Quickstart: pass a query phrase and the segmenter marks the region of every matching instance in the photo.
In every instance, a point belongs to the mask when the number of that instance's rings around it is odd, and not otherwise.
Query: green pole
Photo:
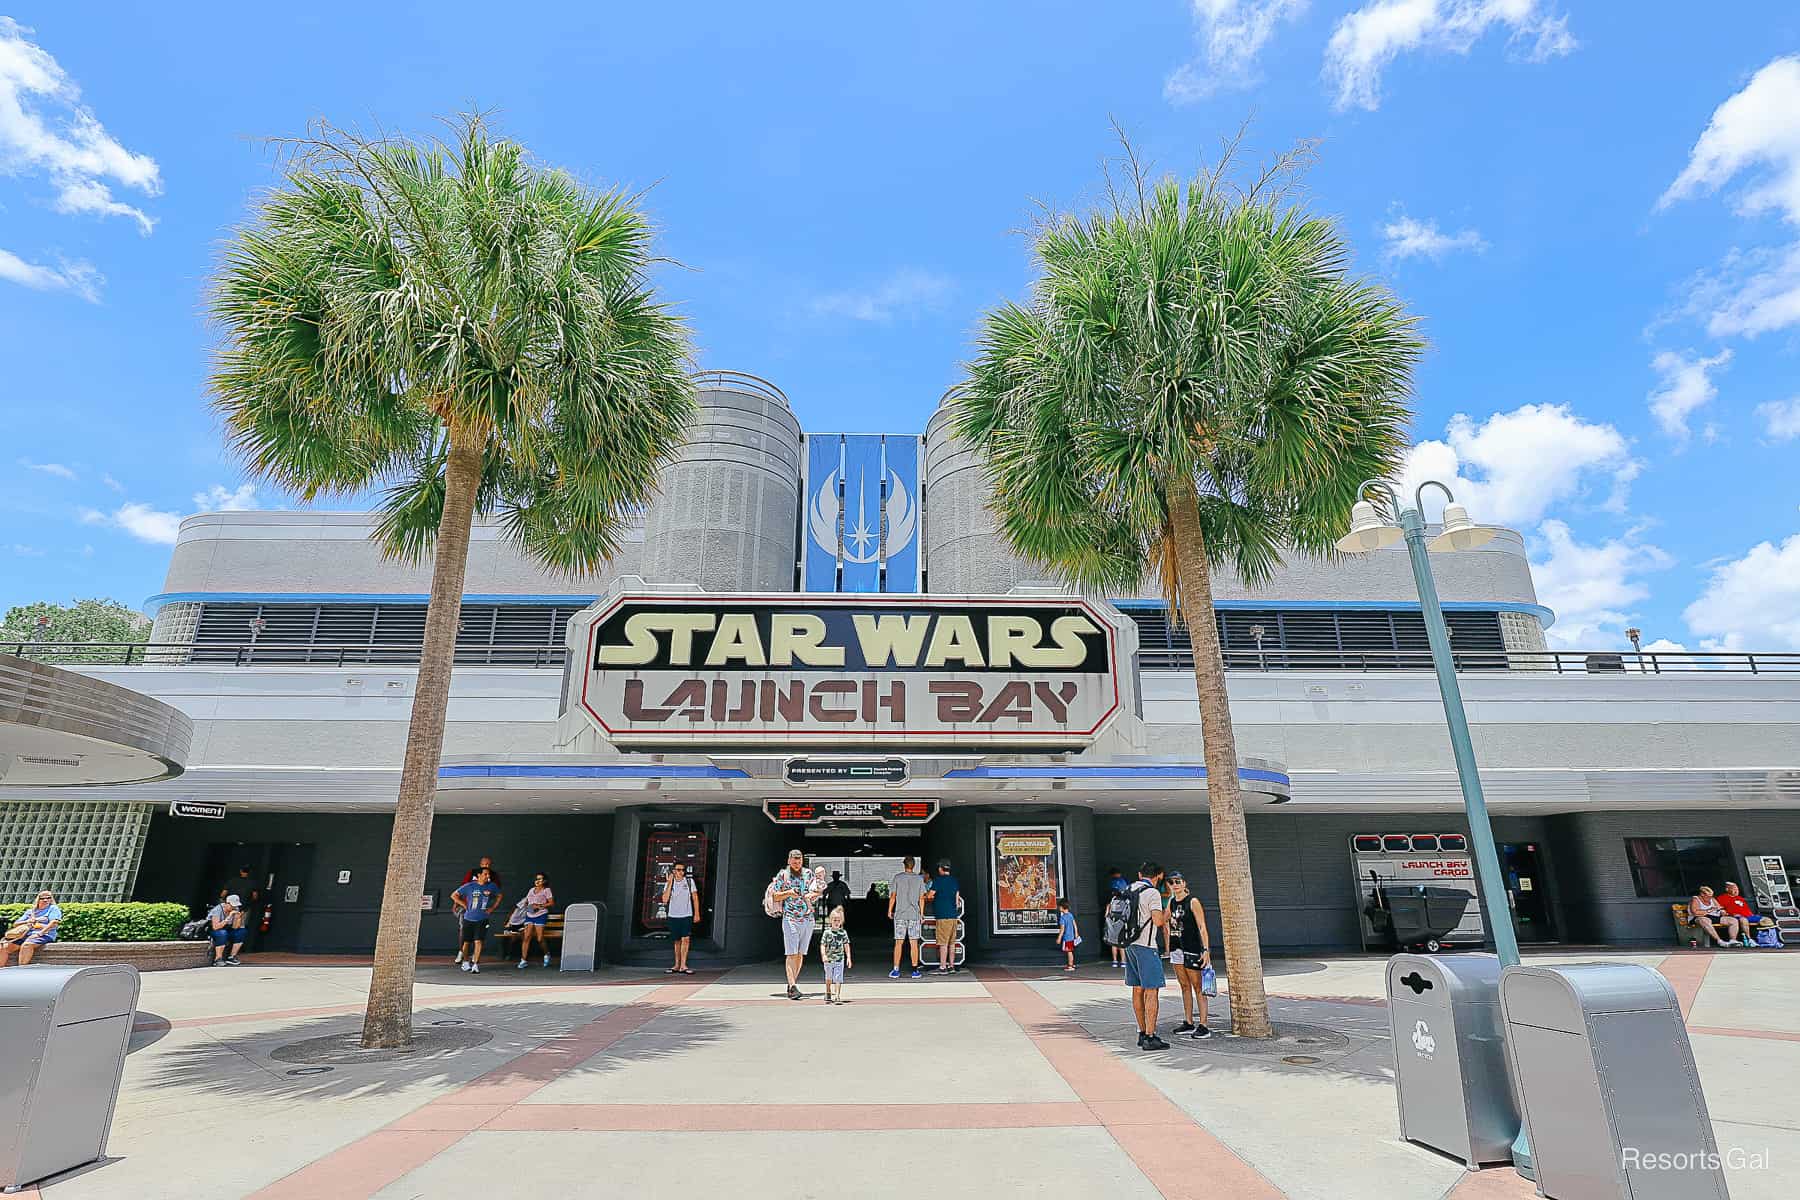
[[[1422,515],[1417,508],[1402,508],[1400,519],[1421,604],[1425,626],[1449,731],[1453,755],[1464,800],[1486,924],[1503,967],[1520,963],[1517,941],[1473,748],[1445,621],[1432,575]],[[1523,1177],[1535,1179],[1530,1148],[1523,1126],[1513,1142],[1514,1167]]]

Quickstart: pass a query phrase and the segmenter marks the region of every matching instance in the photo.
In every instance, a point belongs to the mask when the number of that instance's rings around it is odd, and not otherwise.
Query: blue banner
[[[913,436],[889,435],[884,438],[885,468],[884,510],[886,521],[884,548],[885,564],[885,592],[912,593],[920,590],[920,557],[919,548],[921,499],[919,487],[919,439]]]
[[[843,437],[841,576],[840,591],[847,593],[867,593],[881,591],[880,579],[885,483],[882,461],[883,438],[879,435],[851,434]]]
[[[840,548],[843,439],[838,435],[807,435],[807,466],[803,496],[803,530],[804,544],[803,589],[810,592],[836,592]]]

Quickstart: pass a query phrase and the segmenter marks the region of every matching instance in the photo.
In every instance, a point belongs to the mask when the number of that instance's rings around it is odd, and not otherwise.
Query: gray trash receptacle
[[[80,967],[37,965],[0,970],[0,1108],[0,1187],[11,1190],[99,1159],[104,1155],[141,983],[136,969],[123,963]]]
[[[560,971],[593,971],[596,965],[600,918],[598,905],[591,903],[574,903],[565,907],[560,964]]]
[[[1500,989],[1511,1073],[1525,1117],[1541,1194],[1562,1200],[1617,1196],[1638,1200],[1697,1200],[1728,1195],[1692,1051],[1674,990],[1659,973],[1636,963],[1610,962],[1551,967],[1509,966],[1502,974]]]
[[[1512,1161],[1511,1146],[1520,1126],[1505,1061],[1498,996],[1501,969],[1497,956],[1482,954],[1435,956],[1400,954],[1389,959],[1386,976],[1402,1137],[1461,1159],[1469,1168]]]

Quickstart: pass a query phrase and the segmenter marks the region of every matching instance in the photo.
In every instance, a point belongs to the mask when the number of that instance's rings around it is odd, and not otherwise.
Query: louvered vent
[[[205,603],[200,608],[192,662],[248,660],[271,663],[416,663],[423,640],[426,608],[423,604],[285,603]],[[562,666],[562,641],[567,622],[582,606],[573,603],[566,605],[463,605],[457,645],[457,662],[467,664]],[[260,619],[264,623],[259,632],[253,623]]]
[[[1390,669],[1421,666],[1420,657],[1429,650],[1421,613],[1407,610],[1232,609],[1215,612],[1223,656],[1228,669]],[[1167,610],[1159,606],[1125,609],[1138,625],[1141,667],[1148,669],[1192,669],[1192,646],[1185,626],[1171,622]],[[1475,611],[1455,611],[1445,614],[1459,666],[1464,669],[1505,669],[1507,665],[1498,613]]]

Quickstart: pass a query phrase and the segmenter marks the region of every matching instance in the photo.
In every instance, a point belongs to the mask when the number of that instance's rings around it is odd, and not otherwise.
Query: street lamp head
[[[1364,553],[1396,544],[1404,536],[1401,529],[1385,522],[1376,506],[1370,501],[1360,500],[1352,508],[1350,529],[1336,544],[1336,548],[1343,553]]]
[[[1476,525],[1469,516],[1465,507],[1459,504],[1451,503],[1444,508],[1442,530],[1428,544],[1428,550],[1439,552],[1472,549],[1485,544],[1493,539],[1499,531],[1494,527]]]

